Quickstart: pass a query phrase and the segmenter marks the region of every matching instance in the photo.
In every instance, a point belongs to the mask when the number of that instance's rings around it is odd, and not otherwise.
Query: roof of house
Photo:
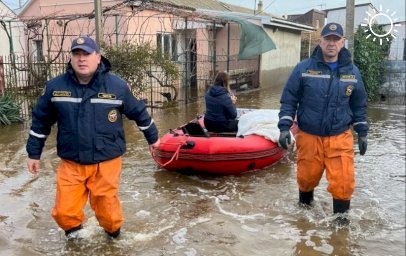
[[[254,11],[255,10],[251,9],[230,4],[224,3],[220,1],[216,0],[206,0],[202,1],[192,0],[154,0],[150,2],[159,3],[170,4],[170,5],[187,7],[195,9],[202,9],[222,11],[234,12],[247,13],[251,13],[251,15]],[[20,12],[24,12],[27,7],[31,5],[34,0],[27,0],[23,7],[20,10]],[[138,1],[133,1],[136,2]]]
[[[220,1],[216,0],[150,0],[147,2],[154,5],[162,3],[163,5],[177,7],[185,9],[194,10],[199,13],[207,14],[211,14],[216,13],[221,17],[232,14],[249,19],[253,19],[258,20],[265,26],[273,26],[296,30],[307,31],[311,31],[315,29],[310,26],[305,25],[292,22],[285,19],[285,18],[267,13],[262,13],[262,15],[254,15],[254,10],[252,9],[224,3]],[[35,0],[28,0],[24,6],[21,10],[22,14]],[[142,0],[133,2],[129,3],[136,6],[138,1],[138,4],[143,5]]]
[[[323,9],[323,11],[327,12],[337,10],[346,9],[346,6],[341,6],[343,7],[339,7],[327,9]],[[368,6],[373,7],[371,8],[377,9],[370,3],[365,3],[361,4],[357,4],[353,6],[356,8],[357,7]]]
[[[287,16],[289,17],[300,17],[307,14],[312,12],[321,14],[325,14],[325,11],[316,9],[312,9],[304,13],[298,14],[291,14]]]
[[[270,15],[258,15],[243,13],[239,13],[233,12],[231,15],[236,17],[245,19],[256,20],[265,27],[276,27],[294,30],[301,31],[315,31],[314,27],[289,21],[281,17]],[[229,12],[210,10],[205,10],[199,9],[198,12],[204,13],[208,15],[220,17],[229,17],[230,13]]]

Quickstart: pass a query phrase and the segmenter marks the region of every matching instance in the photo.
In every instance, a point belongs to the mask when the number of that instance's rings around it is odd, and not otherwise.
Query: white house
[[[393,22],[392,24],[388,24],[384,25],[385,31],[386,31],[395,38],[392,39],[392,40],[390,52],[389,57],[390,60],[406,60],[406,34],[405,36],[406,21],[402,21],[400,22]]]
[[[369,22],[373,14],[378,13],[380,11],[376,8],[370,3],[366,3],[364,4],[359,4],[354,6],[354,30],[356,30],[360,24],[367,23]],[[330,22],[334,22],[338,23],[342,25],[344,30],[345,30],[346,18],[346,6],[335,8],[330,9],[326,9],[322,10],[326,13],[326,23]]]
[[[354,10],[354,31],[358,29],[359,25],[363,24],[367,25],[371,22],[381,24],[383,24],[385,29],[388,33],[388,36],[394,36],[391,46],[389,57],[390,60],[405,60],[405,21],[401,22],[397,22],[394,20],[389,21],[382,15],[383,11],[378,9],[370,3],[361,4],[355,5]],[[336,22],[342,25],[345,33],[346,17],[346,7],[345,6],[336,8],[329,9],[325,9],[326,15],[326,23],[331,22]]]
[[[1,44],[0,51],[0,56],[8,56],[12,53],[19,55],[24,54],[25,44],[24,23],[20,22],[15,13],[6,5],[0,0],[0,40]]]

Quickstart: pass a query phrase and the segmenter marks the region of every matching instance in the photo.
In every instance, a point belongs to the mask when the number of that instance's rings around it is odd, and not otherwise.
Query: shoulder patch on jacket
[[[108,116],[108,120],[113,123],[114,122],[116,122],[118,117],[118,114],[116,109],[113,109],[109,111]]]
[[[346,92],[345,90],[346,96],[350,96],[352,93],[354,89],[354,86],[352,85],[348,85],[346,88]]]
[[[72,93],[69,91],[53,91],[53,96],[56,97],[70,97]]]
[[[116,99],[116,95],[107,93],[98,93],[98,98],[105,99]]]

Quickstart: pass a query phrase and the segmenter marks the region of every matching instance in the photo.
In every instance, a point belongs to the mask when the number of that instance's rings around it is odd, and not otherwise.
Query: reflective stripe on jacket
[[[86,86],[78,83],[71,66],[69,64],[67,72],[47,82],[44,92],[34,109],[32,115],[32,124],[27,144],[27,151],[30,159],[40,159],[45,140],[50,133],[52,125],[56,122],[58,123],[57,142],[57,152],[59,157],[82,164],[93,164],[120,156],[125,153],[125,139],[123,125],[123,114],[136,122],[149,144],[152,144],[158,140],[158,131],[143,102],[133,96],[127,83],[117,76],[110,73],[110,63],[102,56],[102,63],[90,83]]]
[[[318,45],[313,53],[312,57],[301,62],[295,67],[286,84],[281,97],[281,106],[279,116],[280,120],[278,126],[280,130],[288,130],[291,126],[296,113],[299,128],[304,131],[311,134],[321,136],[327,136],[336,135],[341,133],[353,126],[355,131],[361,136],[366,136],[368,129],[366,109],[367,107],[367,95],[358,68],[352,64],[351,57],[347,49],[342,48],[338,56],[338,67],[333,72],[323,60],[321,49]]]

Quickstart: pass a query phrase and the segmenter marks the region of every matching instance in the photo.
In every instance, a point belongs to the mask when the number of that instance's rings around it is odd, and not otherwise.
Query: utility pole
[[[350,51],[352,58],[354,55],[353,56],[354,50],[354,0],[347,0],[346,3],[346,17],[345,32],[345,36],[347,40],[348,44],[348,50]]]
[[[102,41],[103,37],[102,18],[102,3],[101,5],[102,0],[94,0],[95,12],[95,19],[96,37],[96,42],[100,49],[100,45]]]

